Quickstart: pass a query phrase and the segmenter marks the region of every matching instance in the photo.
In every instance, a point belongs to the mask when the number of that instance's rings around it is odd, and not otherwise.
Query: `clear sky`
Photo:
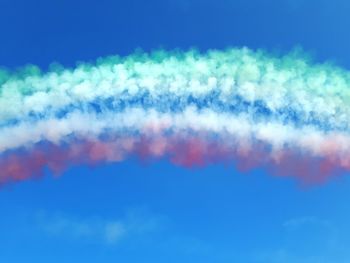
[[[296,179],[275,177],[260,169],[244,173],[237,171],[235,167],[219,164],[189,169],[175,166],[166,160],[152,161],[130,159],[124,162],[93,167],[85,166],[72,167],[58,178],[49,174],[42,178],[4,186],[0,191],[0,262],[8,263],[27,262],[107,262],[181,262],[304,263],[350,263],[349,189],[350,179],[345,175],[320,185],[304,187]],[[231,46],[267,49],[272,52],[286,53],[298,45],[314,56],[315,61],[331,61],[350,70],[349,1],[343,0],[326,1],[322,0],[151,0],[97,0],[0,0],[0,65],[12,69],[31,63],[45,69],[54,61],[71,68],[78,61],[93,61],[99,57],[116,54],[128,55],[138,48],[148,51],[161,47],[167,49],[196,47],[201,50],[220,49]]]

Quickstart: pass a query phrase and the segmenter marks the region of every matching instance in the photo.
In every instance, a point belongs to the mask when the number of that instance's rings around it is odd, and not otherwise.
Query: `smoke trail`
[[[313,64],[307,59],[293,53],[282,57],[273,56],[261,51],[252,51],[246,48],[221,51],[209,51],[203,55],[197,51],[177,52],[158,51],[151,54],[136,54],[124,58],[114,57],[99,60],[95,65],[81,64],[74,69],[58,68],[45,73],[32,66],[18,72],[0,71],[0,183],[27,179],[41,174],[46,167],[58,172],[69,165],[109,161],[114,163],[135,155],[145,158],[167,157],[176,164],[191,166],[223,161],[234,164],[243,169],[263,166],[279,175],[293,175],[309,181],[321,181],[350,167],[349,105],[350,91],[350,74],[344,70],[329,64]]]

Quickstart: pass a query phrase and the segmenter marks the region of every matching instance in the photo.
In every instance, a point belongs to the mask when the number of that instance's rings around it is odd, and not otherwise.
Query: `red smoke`
[[[265,145],[257,143],[249,148],[238,142],[232,144],[228,138],[225,142],[221,139],[202,137],[196,137],[176,135],[166,137],[162,136],[143,137],[139,138],[123,137],[100,141],[92,140],[87,140],[59,146],[54,144],[38,145],[32,148],[10,153],[3,154],[0,160],[0,184],[25,180],[42,176],[46,167],[55,174],[60,174],[71,165],[88,164],[97,164],[107,162],[118,162],[133,155],[143,159],[167,157],[174,164],[187,167],[202,166],[214,163],[226,163],[235,165],[240,171],[246,171],[256,168],[264,168],[273,174],[279,176],[294,176],[307,183],[316,183],[323,182],[331,176],[339,174],[340,162],[329,158],[317,159],[292,150],[283,150],[273,159],[271,153]]]

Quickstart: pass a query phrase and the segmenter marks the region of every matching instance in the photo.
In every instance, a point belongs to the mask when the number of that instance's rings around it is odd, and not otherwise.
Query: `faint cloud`
[[[96,243],[103,243],[113,245],[125,239],[150,233],[157,230],[161,225],[161,220],[159,216],[152,215],[141,210],[130,210],[123,216],[119,218],[111,218],[107,219],[99,217],[90,217],[74,216],[62,213],[50,214],[41,212],[38,216],[36,220],[40,230],[52,237],[91,242]]]
[[[330,250],[338,247],[338,232],[337,228],[334,224],[327,220],[318,217],[312,216],[304,216],[300,217],[296,217],[288,220],[283,223],[283,226],[285,231],[285,242],[301,250],[304,248],[300,247],[300,242],[305,243],[306,246],[313,244],[314,247],[318,247],[324,250]]]
[[[315,252],[319,255],[299,255],[295,253],[291,250],[283,249],[262,253],[255,258],[254,262],[259,263],[348,263],[349,261],[346,256],[339,254],[324,255],[322,251]]]
[[[305,256],[295,255],[293,252],[286,249],[278,249],[278,250],[266,252],[261,254],[256,258],[257,262],[258,263],[346,263],[342,261],[336,261],[336,262],[323,259],[322,256]]]
[[[254,258],[255,262],[262,263],[335,263],[342,263],[349,262],[343,260],[345,254],[340,242],[336,225],[330,221],[314,216],[302,216],[289,219],[282,224],[281,241],[276,248],[264,248],[266,249],[255,253],[256,257]]]
[[[290,219],[284,222],[283,225],[286,228],[291,229],[293,228],[294,229],[302,227],[309,225],[319,226],[329,228],[331,228],[331,225],[329,221],[320,219],[320,218],[315,217],[311,216],[306,216],[302,217],[298,217]]]
[[[105,225],[105,240],[109,243],[114,243],[121,239],[124,235],[126,233],[126,229],[124,224],[120,222],[110,222]]]

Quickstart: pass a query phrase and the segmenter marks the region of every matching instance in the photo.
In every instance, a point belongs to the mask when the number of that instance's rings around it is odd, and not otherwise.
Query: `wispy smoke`
[[[203,165],[213,162],[230,162],[242,168],[263,166],[274,171],[274,174],[297,175],[305,180],[321,181],[339,172],[350,168],[350,121],[350,73],[330,64],[314,64],[299,54],[292,53],[282,57],[273,56],[263,51],[252,51],[246,48],[221,51],[209,51],[203,55],[197,51],[179,52],[158,51],[151,54],[136,54],[124,58],[114,57],[99,60],[95,65],[81,64],[75,69],[59,68],[43,74],[38,68],[31,66],[15,73],[0,71],[0,183],[30,178],[41,174],[45,166],[57,171],[64,169],[67,165],[109,161],[121,161],[133,155],[155,158],[167,157],[176,164],[187,165]]]

